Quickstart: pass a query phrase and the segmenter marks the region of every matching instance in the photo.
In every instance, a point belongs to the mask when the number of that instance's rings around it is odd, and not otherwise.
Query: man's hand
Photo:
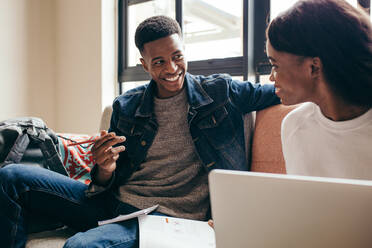
[[[95,162],[98,167],[96,178],[97,183],[101,185],[105,185],[111,178],[113,173],[116,168],[116,161],[119,157],[119,153],[125,150],[125,146],[112,147],[117,144],[125,141],[125,136],[118,136],[114,133],[109,133],[105,130],[101,131],[101,135],[95,142],[92,148],[92,152],[93,158]]]

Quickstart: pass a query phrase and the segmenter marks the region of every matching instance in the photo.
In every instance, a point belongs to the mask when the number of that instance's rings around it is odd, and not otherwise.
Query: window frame
[[[230,57],[215,59],[211,59],[195,61],[188,61],[188,71],[192,74],[198,74],[207,75],[215,73],[227,73],[233,76],[242,76],[245,81],[250,77],[254,76],[257,83],[260,75],[269,73],[270,66],[264,50],[265,42],[265,31],[267,23],[267,17],[270,12],[270,0],[243,0],[243,55],[238,57]],[[119,29],[118,34],[119,38],[118,47],[118,73],[119,93],[122,94],[122,83],[129,81],[139,81],[150,80],[150,76],[143,69],[141,65],[132,66],[128,67],[128,60],[126,56],[128,53],[128,37],[127,29],[128,21],[128,6],[135,4],[140,4],[149,0],[118,0],[118,6],[119,14],[118,18],[119,22]],[[183,0],[175,0],[175,8],[176,18],[183,31]]]
[[[192,74],[196,74],[207,75],[215,73],[227,73],[233,76],[243,76],[243,80],[254,77],[257,84],[260,79],[260,75],[265,75],[270,74],[271,66],[267,58],[265,51],[265,32],[270,16],[270,0],[243,0],[243,55],[238,57],[231,57],[194,61],[188,61],[188,71]],[[150,76],[143,69],[141,65],[128,67],[128,39],[134,37],[128,37],[127,29],[128,21],[128,6],[152,0],[118,0],[118,66],[118,74],[119,94],[122,94],[122,84],[129,81],[139,81],[150,80]],[[183,32],[183,0],[175,0],[175,10],[176,18]],[[367,9],[367,12],[371,13],[370,6],[370,0],[358,0],[359,4]]]

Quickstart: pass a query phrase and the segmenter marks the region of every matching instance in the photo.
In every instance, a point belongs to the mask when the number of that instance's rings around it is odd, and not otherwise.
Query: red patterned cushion
[[[91,170],[94,165],[94,163],[92,155],[91,150],[93,143],[82,144],[73,146],[68,146],[71,144],[87,140],[92,140],[99,136],[98,135],[88,136],[90,135],[74,134],[68,134],[64,133],[62,134],[58,134],[59,140],[59,147],[63,163],[71,178],[82,182],[88,184],[91,182],[90,173]]]

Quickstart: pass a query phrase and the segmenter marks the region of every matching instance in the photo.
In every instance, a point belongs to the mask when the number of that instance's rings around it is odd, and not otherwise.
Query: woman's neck
[[[353,119],[362,115],[367,112],[370,108],[368,107],[353,105],[346,102],[344,100],[337,96],[331,95],[333,94],[327,94],[323,99],[318,102],[320,103],[316,103],[320,108],[321,111],[324,116],[331,120],[336,121],[344,121]]]

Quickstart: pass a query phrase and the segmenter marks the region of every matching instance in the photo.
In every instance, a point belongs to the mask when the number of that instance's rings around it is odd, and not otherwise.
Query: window
[[[186,55],[188,62],[188,71],[193,74],[208,75],[214,73],[229,73],[231,76],[253,81],[267,83],[271,68],[265,53],[265,31],[268,21],[295,3],[298,0],[234,0],[230,1],[222,0],[119,0],[119,61],[118,65],[119,79],[119,90],[121,95],[125,84],[125,90],[147,82],[151,78],[142,68],[139,61],[140,55],[134,43],[134,32],[138,24],[148,17],[155,15],[166,15],[176,19],[180,24],[184,36]],[[363,7],[369,12],[370,6],[370,0],[346,0],[354,6]]]
[[[241,0],[228,1],[224,0],[189,0],[184,2],[183,26],[186,50],[188,60],[193,61],[219,58],[236,57],[243,56],[243,45],[242,41],[243,29],[243,1]]]
[[[137,1],[137,4],[132,4],[128,6],[128,29],[127,33],[128,37],[128,47],[129,45],[128,54],[128,66],[135,66],[139,63],[140,55],[138,51],[135,46],[134,37],[136,28],[142,21],[151,16],[158,15],[165,15],[170,17],[175,18],[175,13],[174,0],[155,0],[151,1]]]
[[[266,19],[269,9],[269,0],[235,0],[231,1],[221,0],[119,0],[119,84],[120,93],[122,93],[124,84],[130,82],[130,86],[125,86],[126,89],[145,82],[150,79],[148,75],[142,68],[139,61],[140,56],[134,43],[134,35],[135,29],[139,23],[150,16],[162,14],[175,18],[180,24],[184,37],[186,54],[188,61],[188,71],[193,74],[209,75],[215,73],[229,73],[231,76],[246,79],[250,76],[257,78],[260,73],[268,73],[268,62],[264,50]]]

